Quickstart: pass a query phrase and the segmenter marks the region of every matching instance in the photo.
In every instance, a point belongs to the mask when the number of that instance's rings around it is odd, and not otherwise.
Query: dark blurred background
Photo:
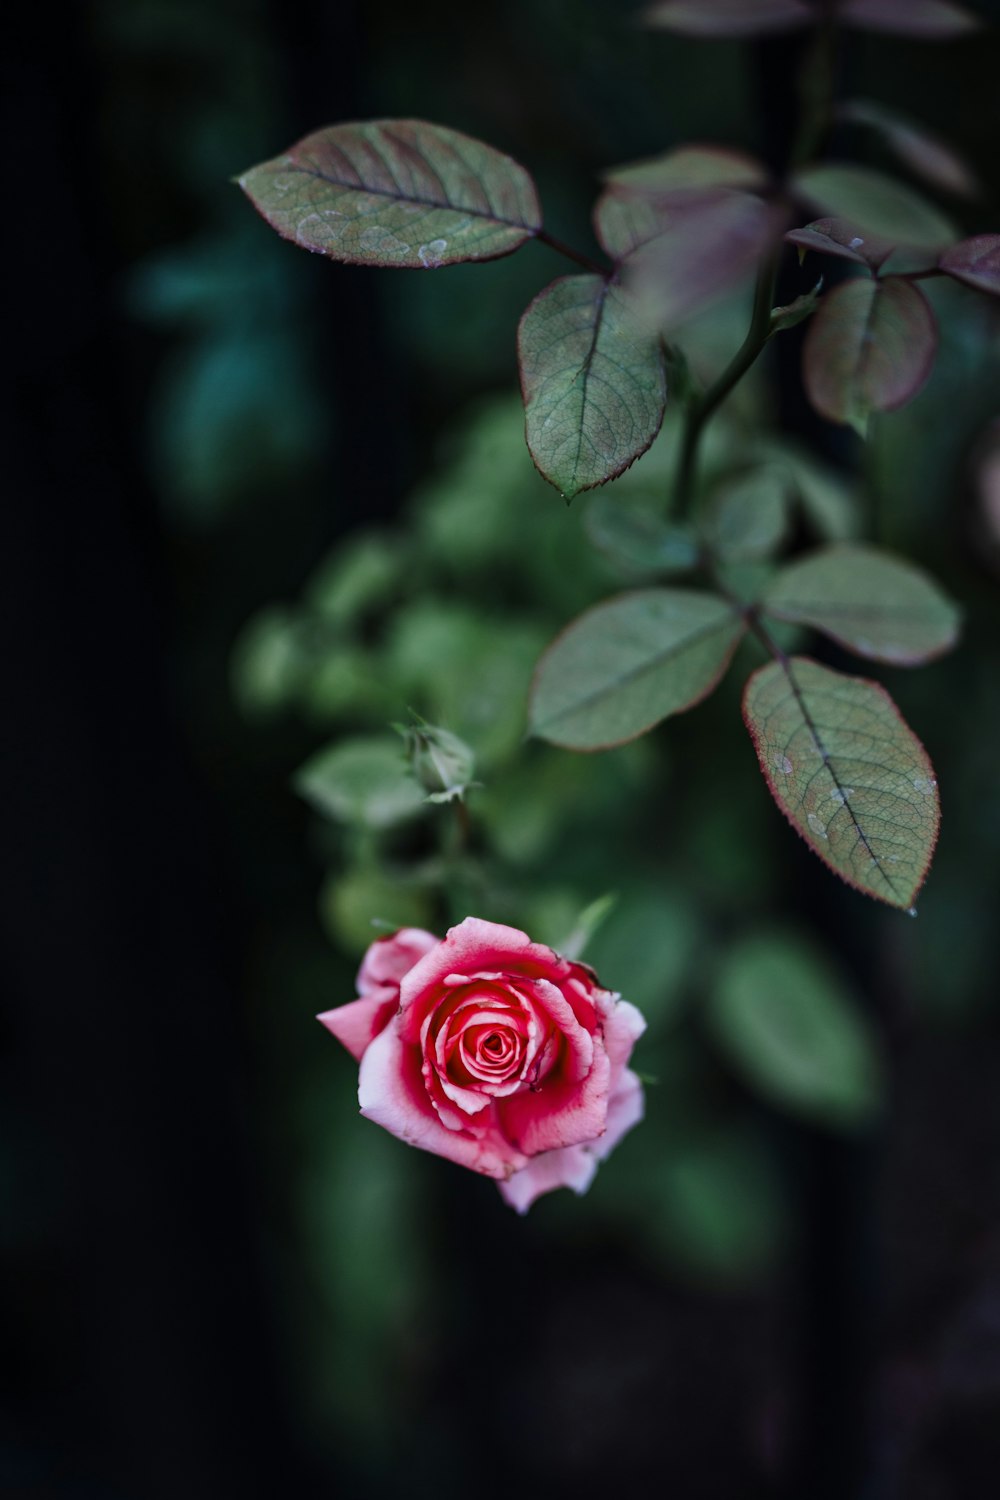
[[[835,504],[858,504],[852,527],[930,565],[967,611],[966,641],[955,656],[918,673],[881,673],[930,750],[941,779],[945,831],[915,923],[837,886],[771,809],[738,720],[739,683],[632,749],[580,760],[521,742],[524,680],[539,647],[578,607],[615,586],[571,511],[534,474],[520,442],[512,332],[525,301],[563,267],[547,248],[430,277],[332,266],[277,240],[228,179],[323,123],[382,115],[427,117],[505,148],[536,173],[552,232],[590,249],[589,207],[601,168],[691,139],[736,143],[780,164],[793,117],[798,42],[700,44],[639,31],[613,0],[512,0],[501,6],[338,0],[86,0],[56,9],[22,6],[6,18],[3,105],[13,258],[7,274],[2,601],[6,670],[0,958],[3,991],[0,1489],[5,1496],[148,1500],[242,1496],[670,1493],[691,1500],[783,1494],[814,1500],[982,1500],[1000,1465],[1000,1025],[995,978],[1000,529],[997,312],[959,287],[940,293],[943,351],[931,385],[910,409],[880,422],[869,452],[804,411],[792,336],[732,420],[757,425],[776,413],[830,470]],[[649,1115],[580,1202],[563,1193],[516,1219],[488,1183],[404,1148],[356,1117],[354,1067],[315,1026],[314,1013],[348,998],[373,911],[396,921],[440,922],[425,836],[321,825],[290,788],[297,766],[331,737],[379,730],[412,705],[451,724],[478,750],[488,910],[554,941],[584,903],[614,888],[623,896],[591,955],[604,976],[648,1011]],[[822,951],[879,1040],[885,1080],[875,1120],[859,1131],[782,1105],[734,1073],[702,1024],[700,1006],[718,953],[761,932]],[[892,104],[954,140],[984,183],[981,202],[950,204],[963,231],[1000,230],[1000,47],[996,32],[944,47],[855,34],[841,59],[843,91]],[[834,144],[881,165],[878,144],[855,131]],[[739,342],[724,309],[705,337]]]

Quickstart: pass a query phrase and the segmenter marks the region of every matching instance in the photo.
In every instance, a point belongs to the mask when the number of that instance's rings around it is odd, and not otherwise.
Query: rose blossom
[[[564,1185],[584,1193],[601,1161],[643,1114],[641,1080],[625,1066],[645,1022],[635,1007],[600,986],[593,971],[538,944],[514,928],[469,916],[440,940],[418,929],[405,929],[371,944],[358,974],[359,999],[317,1017],[360,1061],[359,1100],[362,1114],[407,1142],[497,1179],[504,1200],[523,1213],[539,1195]]]

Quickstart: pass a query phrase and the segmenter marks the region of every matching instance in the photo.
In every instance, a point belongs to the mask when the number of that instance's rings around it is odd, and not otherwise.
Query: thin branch
[[[752,366],[767,343],[771,333],[771,314],[780,249],[771,253],[759,269],[750,324],[743,343],[727,367],[701,397],[690,406],[687,413],[673,495],[674,507],[683,518],[689,509],[701,434],[706,424],[718,407]]]
[[[610,269],[602,266],[594,260],[557,239],[543,229],[538,232],[535,238],[540,242],[592,273],[607,279],[612,275]]]

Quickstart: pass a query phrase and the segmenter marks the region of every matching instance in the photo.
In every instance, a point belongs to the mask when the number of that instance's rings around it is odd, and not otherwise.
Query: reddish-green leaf
[[[877,236],[894,245],[945,246],[956,238],[954,226],[948,218],[911,188],[873,169],[844,163],[829,163],[804,169],[793,178],[791,186],[802,199],[824,213],[860,226],[861,232]]]
[[[895,410],[916,395],[930,374],[937,345],[937,326],[927,299],[914,284],[893,277],[880,280],[856,279],[840,285],[825,298],[810,324],[804,347],[804,380],[809,397],[818,412],[833,421],[853,425],[864,437],[870,413]]]
[[[616,477],[647,449],[661,426],[666,397],[665,364],[660,340],[637,322],[630,299],[622,289],[597,275],[563,277],[546,288],[528,307],[518,329],[518,356],[526,415],[526,440],[538,470],[567,498]]]
[[[808,844],[835,873],[860,890],[895,907],[910,908],[928,870],[938,832],[939,808],[936,778],[926,751],[906,724],[887,692],[878,683],[837,673],[801,656],[766,665],[751,676],[744,692],[743,713],[766,780],[775,801]]]
[[[840,0],[839,19],[845,23],[859,28],[904,35],[928,40],[947,39],[968,34],[981,26],[979,18],[963,7],[948,0]]]
[[[722,147],[698,144],[691,144],[677,148],[659,156],[615,167],[602,174],[607,182],[624,190],[661,196],[723,188],[761,188],[767,183],[768,175],[762,163],[748,154]]]
[[[863,232],[858,226],[842,219],[824,218],[786,233],[785,239],[803,250],[809,250],[862,264],[876,271],[892,253],[894,246],[891,242]]]
[[[941,270],[958,280],[978,290],[1000,295],[1000,234],[982,234],[963,241],[947,250],[940,258],[938,263]]]
[[[768,614],[785,621],[811,625],[858,654],[895,665],[919,665],[951,649],[959,635],[959,611],[934,580],[910,562],[875,547],[855,544],[823,547],[783,567],[766,588],[761,603]]]
[[[415,120],[380,120],[332,126],[307,136],[286,154],[247,171],[238,181],[262,215],[282,235],[309,250],[342,262],[385,267],[427,268],[492,259],[512,252],[541,229],[541,213],[535,186],[526,170],[494,148],[452,130]]]
[[[694,706],[716,686],[746,628],[742,615],[726,600],[712,593],[675,589],[653,589],[625,594],[599,604],[579,617],[551,645],[540,660],[530,696],[529,725],[533,733],[551,742],[575,750],[601,750],[636,738],[666,717]]]
[[[975,196],[979,190],[979,185],[970,167],[953,148],[923,127],[881,104],[866,100],[852,100],[842,105],[838,112],[841,118],[874,129],[898,159],[931,184],[953,194],[969,197]]]
[[[671,223],[670,207],[659,201],[644,195],[623,191],[613,184],[601,193],[594,204],[593,219],[595,233],[599,243],[613,261],[620,263],[663,233]]]
[[[643,13],[648,25],[689,35],[706,37],[743,36],[786,30],[809,23],[814,18],[809,8],[799,0],[663,0]]]
[[[665,207],[663,230],[633,252],[627,266],[628,280],[648,320],[666,332],[737,286],[753,269],[784,229],[784,209],[748,193],[722,191],[693,203]]]

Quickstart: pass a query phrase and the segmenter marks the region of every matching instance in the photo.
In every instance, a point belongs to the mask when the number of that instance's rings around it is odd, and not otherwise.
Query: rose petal
[[[607,1129],[600,1139],[587,1145],[574,1146],[541,1154],[498,1186],[503,1199],[520,1214],[524,1214],[539,1196],[562,1187],[569,1187],[578,1194],[584,1194],[591,1184],[599,1161],[604,1160],[628,1131],[643,1118],[644,1099],[641,1081],[634,1072],[625,1071],[618,1088],[609,1100]]]
[[[494,1178],[505,1178],[526,1164],[526,1156],[511,1146],[495,1128],[479,1137],[466,1130],[449,1130],[441,1123],[428,1097],[421,1073],[420,1051],[404,1042],[396,1024],[389,1024],[369,1046],[361,1061],[359,1084],[359,1102],[362,1114],[409,1144],[439,1155]]]
[[[608,1103],[607,1127],[603,1136],[585,1148],[599,1161],[604,1160],[631,1129],[644,1118],[644,1090],[640,1078],[630,1070],[625,1070]]]
[[[421,929],[403,928],[394,933],[378,939],[370,945],[364,956],[357,978],[358,993],[363,996],[373,990],[389,984],[397,986],[409,969],[440,940],[434,935]]]
[[[543,1010],[565,1042],[569,1055],[563,1058],[559,1073],[569,1081],[578,1082],[588,1075],[593,1065],[594,1057],[594,1037],[580,1023],[573,1008],[565,996],[556,985],[544,979],[534,979],[532,986],[539,1008]]]
[[[526,1156],[592,1141],[602,1135],[606,1127],[611,1064],[599,1038],[595,1044],[593,1065],[589,1074],[581,1081],[563,1079],[556,1067],[539,1086],[498,1102],[497,1109],[502,1131]]]
[[[593,1155],[583,1146],[574,1146],[538,1155],[525,1167],[497,1186],[504,1200],[522,1216],[539,1196],[562,1187],[568,1187],[581,1196],[587,1191],[596,1172],[597,1163]]]
[[[386,1026],[398,1008],[398,989],[393,985],[374,989],[359,999],[319,1014],[317,1018],[347,1049],[355,1059],[360,1060],[369,1044]]]
[[[635,1043],[647,1028],[645,1019],[634,1005],[618,997],[603,992],[607,997],[607,1005],[604,1015],[604,1042],[611,1064],[611,1087],[614,1092],[631,1055]]]
[[[490,977],[504,979],[510,976],[539,977],[552,980],[568,975],[573,966],[543,945],[535,944],[520,930],[469,916],[447,932],[445,939],[424,955],[405,976],[401,983],[401,1005],[405,1014],[413,1003],[425,998],[446,982],[459,984],[461,975],[481,975],[492,968],[499,971]],[[404,1027],[405,1034],[415,1036],[408,1021]]]

